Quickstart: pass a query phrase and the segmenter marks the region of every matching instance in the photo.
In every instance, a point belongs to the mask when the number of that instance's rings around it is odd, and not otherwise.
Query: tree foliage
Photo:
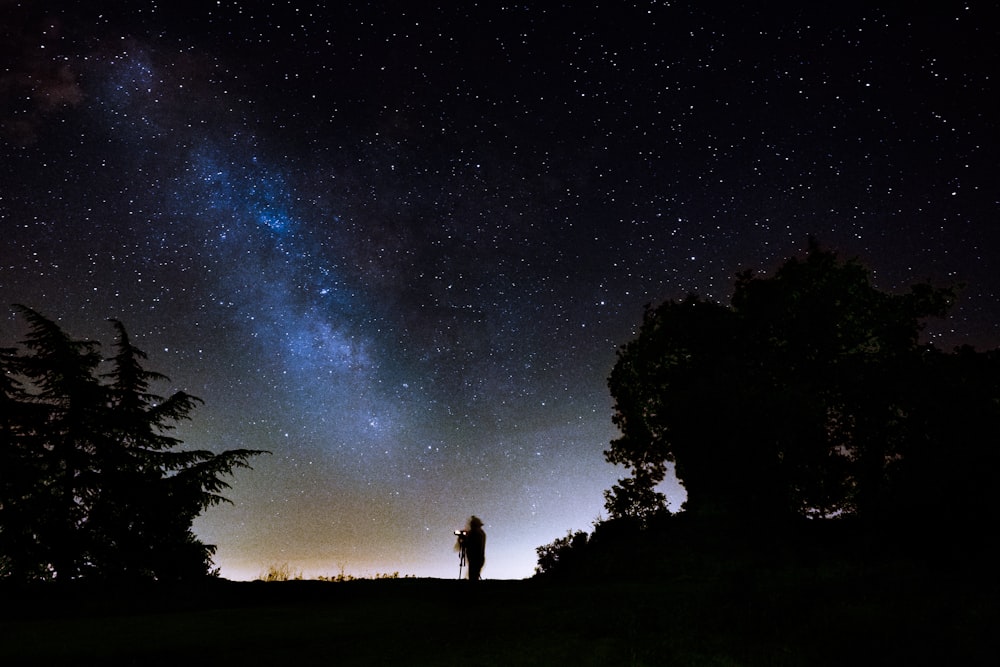
[[[640,477],[624,478],[604,492],[605,506],[612,520],[626,520],[644,526],[657,517],[669,514],[665,495],[655,490],[654,485],[650,482],[643,482]]]
[[[566,536],[555,540],[552,543],[535,548],[538,559],[535,571],[536,575],[549,575],[566,572],[572,570],[574,563],[582,559],[588,543],[589,536],[585,531],[579,530],[575,532],[569,530]]]
[[[869,273],[857,260],[844,261],[812,242],[805,258],[790,258],[772,277],[739,274],[729,307],[692,296],[646,309],[638,337],[622,347],[608,383],[615,402],[613,420],[622,433],[604,454],[609,462],[630,468],[631,475],[616,486],[656,510],[653,487],[662,480],[669,462],[688,493],[686,511],[711,514],[751,513],[767,517],[855,515],[873,521],[922,508],[928,512],[927,491],[944,469],[954,485],[952,502],[972,506],[989,486],[962,484],[975,478],[972,462],[996,464],[996,449],[972,434],[972,425],[995,434],[998,423],[997,355],[965,349],[949,355],[919,341],[924,318],[944,316],[955,297],[953,290],[919,283],[900,295],[875,289]],[[614,502],[622,493],[605,494],[614,517]]]
[[[260,450],[236,449],[218,453],[186,449],[169,432],[202,401],[181,391],[164,398],[151,392],[151,384],[167,378],[142,366],[147,355],[133,345],[122,322],[111,321],[117,335],[112,358],[103,360],[98,342],[73,340],[59,326],[34,310],[18,306],[30,327],[22,348],[0,350],[3,372],[0,387],[0,577],[24,580],[95,578],[176,579],[203,576],[209,573],[214,546],[201,543],[191,530],[193,521],[205,508],[226,500],[221,494],[229,486],[224,477],[245,466]]]

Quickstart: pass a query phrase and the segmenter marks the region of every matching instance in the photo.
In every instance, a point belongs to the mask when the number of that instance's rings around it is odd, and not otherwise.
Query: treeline
[[[0,579],[23,581],[94,579],[116,580],[127,579],[175,580],[203,577],[211,573],[214,546],[201,543],[191,530],[194,519],[207,507],[225,501],[221,493],[229,487],[224,478],[262,451],[238,448],[220,453],[187,449],[169,432],[202,401],[182,391],[162,398],[151,391],[151,384],[168,379],[164,375],[144,368],[146,354],[132,344],[122,322],[111,321],[116,336],[111,357],[103,357],[99,342],[72,339],[57,324],[30,308],[17,306],[30,328],[20,348],[0,348]]]
[[[604,494],[610,520],[589,536],[581,531],[539,548],[539,572],[553,571],[603,542],[627,539],[626,525],[637,531],[670,525],[671,543],[677,548],[678,525],[686,535],[704,535],[698,526],[724,526],[725,531],[770,534],[780,526],[838,525],[827,532],[841,534],[920,534],[927,542],[972,543],[997,526],[996,474],[1000,467],[1000,356],[997,351],[981,352],[965,346],[946,353],[919,338],[926,318],[945,316],[957,296],[953,289],[919,284],[898,295],[875,289],[868,270],[812,243],[805,257],[788,259],[771,277],[740,273],[729,305],[706,301],[694,295],[647,308],[637,337],[621,347],[608,384],[614,400],[614,421],[622,433],[604,454],[609,462],[622,465],[631,473]],[[663,495],[656,490],[670,463],[687,492],[682,521],[671,521]]]

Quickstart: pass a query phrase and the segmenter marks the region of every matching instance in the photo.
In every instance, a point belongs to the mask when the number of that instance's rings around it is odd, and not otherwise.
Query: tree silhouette
[[[613,520],[625,520],[634,522],[643,527],[655,518],[668,514],[665,495],[654,489],[655,483],[645,482],[639,478],[623,478],[609,490],[604,491],[605,507],[609,514],[609,518]]]
[[[18,306],[29,325],[24,354],[5,349],[0,454],[12,473],[4,473],[0,506],[0,575],[20,579],[72,579],[81,577],[170,579],[203,576],[209,571],[214,547],[200,542],[191,531],[192,522],[206,507],[226,500],[219,493],[229,486],[223,479],[262,451],[239,449],[217,453],[179,449],[182,443],[168,434],[177,421],[185,419],[201,400],[180,391],[165,399],[151,392],[150,384],[167,378],[142,366],[147,355],[132,345],[122,322],[112,321],[117,337],[109,372],[99,373],[102,360],[97,342],[73,340],[50,320],[29,308]]]
[[[952,290],[917,284],[904,294],[889,294],[872,287],[868,271],[856,261],[842,261],[812,241],[805,259],[791,258],[772,277],[738,276],[730,307],[692,297],[647,308],[638,337],[621,348],[608,384],[615,402],[614,422],[623,433],[604,454],[608,461],[631,468],[631,497],[663,480],[666,462],[672,462],[688,494],[685,510],[710,514],[752,513],[777,519],[799,515],[828,516],[847,513],[878,521],[899,505],[898,489],[905,461],[914,477],[921,448],[947,456],[947,430],[937,415],[948,404],[930,405],[925,397],[933,382],[968,383],[968,371],[940,360],[948,356],[918,342],[923,318],[944,315],[955,296]],[[975,419],[996,419],[996,409],[986,410],[998,396],[994,382]],[[973,366],[984,362],[977,354]],[[933,442],[926,441],[937,427]]]
[[[88,506],[94,494],[93,455],[102,434],[99,427],[104,411],[103,389],[95,375],[101,359],[97,342],[73,340],[54,323],[33,310],[21,307],[21,311],[31,327],[23,344],[30,353],[15,359],[15,367],[36,391],[28,395],[28,401],[33,407],[23,428],[24,453],[40,474],[31,479],[30,496],[21,499],[22,519],[31,532],[23,536],[35,543],[24,547],[39,549],[40,562],[33,565],[50,568],[61,580],[80,576],[86,547],[84,533]]]
[[[583,559],[587,546],[589,536],[585,531],[579,530],[575,532],[569,531],[565,537],[558,538],[551,543],[536,548],[537,564],[535,571],[536,575],[551,575],[555,574],[564,575],[571,571],[574,565]]]
[[[45,515],[40,506],[42,495],[33,490],[34,481],[43,478],[44,464],[39,448],[32,446],[33,437],[40,429],[44,420],[38,406],[31,402],[22,382],[17,379],[19,362],[16,348],[3,348],[0,352],[0,428],[0,575],[9,572],[22,572],[29,578],[38,575],[37,564],[44,559],[34,534],[33,518],[37,519]]]

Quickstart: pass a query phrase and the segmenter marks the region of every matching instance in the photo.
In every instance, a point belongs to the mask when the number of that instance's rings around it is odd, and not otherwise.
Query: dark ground
[[[999,655],[996,575],[983,560],[929,567],[927,563],[886,559],[864,566],[827,559],[774,565],[675,562],[670,572],[652,572],[648,583],[637,582],[634,576],[545,580],[467,582],[424,579],[366,580],[336,583],[307,581],[261,583],[214,580],[195,586],[0,588],[0,665],[240,665],[662,665],[994,665]]]

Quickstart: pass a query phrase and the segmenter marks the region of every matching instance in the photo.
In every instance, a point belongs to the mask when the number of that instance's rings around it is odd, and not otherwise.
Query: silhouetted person
[[[479,518],[473,515],[469,521],[469,527],[467,533],[464,538],[464,546],[468,563],[469,572],[468,577],[470,581],[478,581],[480,578],[480,574],[485,561],[485,553],[486,535],[483,529],[483,523]]]

